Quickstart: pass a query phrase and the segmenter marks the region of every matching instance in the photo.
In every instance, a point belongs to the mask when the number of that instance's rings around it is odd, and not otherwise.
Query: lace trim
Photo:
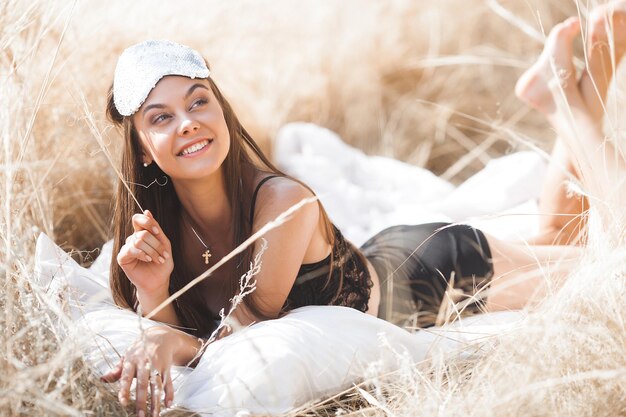
[[[351,307],[363,312],[367,311],[371,290],[373,284],[366,264],[362,261],[357,249],[344,238],[339,230],[335,228],[336,239],[333,249],[333,274],[328,281],[329,263],[306,273],[298,276],[283,308],[284,312],[307,305],[330,305]]]

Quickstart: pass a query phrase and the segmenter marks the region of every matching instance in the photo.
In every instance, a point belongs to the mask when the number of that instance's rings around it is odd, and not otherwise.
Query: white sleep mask
[[[122,116],[130,116],[138,110],[161,78],[168,75],[179,75],[191,78],[208,78],[210,72],[202,56],[192,48],[174,42],[163,40],[148,40],[132,46],[124,50],[118,60],[114,75],[113,90],[114,103],[117,110]]]

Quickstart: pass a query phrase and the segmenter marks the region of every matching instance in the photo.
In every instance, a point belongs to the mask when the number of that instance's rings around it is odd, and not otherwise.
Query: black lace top
[[[302,264],[294,284],[283,307],[284,311],[308,305],[331,305],[351,307],[363,312],[367,311],[370,292],[373,284],[363,257],[353,245],[345,239],[339,230],[334,225],[335,239],[333,250],[333,269],[330,276],[331,255],[319,262],[311,264]]]
[[[363,312],[367,310],[370,293],[373,284],[367,266],[366,260],[357,248],[344,238],[340,231],[333,225],[335,237],[332,252],[327,258],[315,263],[301,265],[294,284],[282,309],[283,312],[309,305],[330,305],[351,307]],[[253,216],[255,203],[258,191],[265,182],[276,176],[268,176],[259,182],[254,192],[251,204],[251,223]],[[329,277],[332,259],[332,272]]]

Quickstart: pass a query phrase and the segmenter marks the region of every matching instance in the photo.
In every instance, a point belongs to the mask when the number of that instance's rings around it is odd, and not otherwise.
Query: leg
[[[585,43],[587,69],[582,74],[579,85],[582,98],[593,120],[600,126],[605,112],[605,99],[615,69],[626,51],[626,1],[620,0],[593,10],[588,21],[589,28]],[[568,180],[580,178],[571,155],[561,138],[557,138],[540,198],[541,234],[531,241],[535,244],[566,244],[579,243],[586,223],[584,213],[590,208],[586,197],[569,195],[567,184]],[[541,111],[541,98],[537,99],[536,95],[546,91],[542,86],[545,68],[549,66],[549,55],[555,53],[550,51],[547,44],[544,53],[538,63],[522,76],[516,87],[518,96]],[[563,42],[569,42],[568,36],[574,32],[559,35]],[[563,50],[569,52],[569,47]]]
[[[586,223],[585,213],[590,208],[586,197],[571,194],[568,189],[569,181],[579,179],[575,171],[575,166],[565,145],[561,139],[557,138],[551,155],[550,161],[539,199],[540,225],[539,233],[527,242],[536,245],[558,245],[579,244],[584,242],[584,234]]]
[[[577,84],[572,60],[573,52],[572,42],[579,30],[577,19],[569,19],[553,29],[548,38],[544,51],[536,64],[523,75],[516,88],[518,96],[543,113],[562,139],[557,142],[554,153],[561,165],[560,171],[553,171],[544,190],[545,196],[551,192],[558,197],[548,198],[548,207],[558,209],[564,199],[562,187],[558,193],[548,187],[557,185],[560,181],[555,172],[560,172],[563,179],[572,174],[580,178],[587,191],[602,197],[610,194],[614,178],[623,178],[625,166],[624,161],[612,144],[605,141],[601,129],[601,121],[606,93],[615,65],[607,66],[606,58],[591,42],[589,54],[589,69]],[[558,288],[577,263],[584,248],[572,246],[538,246],[509,243],[487,236],[492,255],[494,275],[487,297],[487,308],[491,311],[520,308],[541,300],[550,290]],[[616,58],[621,59],[625,49],[614,45]],[[598,40],[599,29],[591,27],[590,38]],[[611,217],[601,215],[606,228]],[[613,4],[623,7],[626,2],[621,1]],[[617,14],[611,14],[615,21]],[[626,34],[625,28],[621,36]]]
[[[507,242],[486,235],[491,250],[494,274],[490,285],[485,295],[487,299],[486,307],[488,311],[496,311],[518,309],[535,304],[543,299],[553,291],[558,289],[573,267],[578,261],[583,249],[577,246],[533,246]]]
[[[548,37],[545,48],[537,63],[522,76],[516,88],[516,92],[519,97],[543,113],[562,139],[558,142],[555,151],[561,160],[554,161],[544,191],[543,208],[550,210],[545,223],[553,227],[566,225],[574,217],[559,216],[560,212],[572,215],[571,211],[576,208],[576,201],[568,203],[567,195],[562,180],[573,173],[580,178],[586,191],[606,196],[607,186],[613,182],[609,180],[624,171],[623,160],[617,157],[617,152],[612,144],[604,141],[599,120],[593,115],[602,113],[589,95],[594,81],[590,72],[583,76],[580,87],[576,80],[575,69],[573,65],[573,50],[572,43],[580,29],[577,19],[572,18],[556,26]],[[606,97],[606,82],[603,87],[592,90],[596,97]],[[593,66],[597,71],[601,66],[596,62],[600,59],[595,52],[589,55],[595,59]],[[580,230],[582,226],[572,222],[571,229]],[[585,209],[587,205],[583,200],[577,207]],[[585,96],[581,93],[583,89],[588,92]],[[540,243],[552,243],[544,240]]]
[[[560,138],[557,138],[551,157],[550,163],[540,196],[540,234],[532,240],[532,244],[568,244],[577,242],[586,205],[584,199],[570,197],[567,187],[567,181],[578,177],[568,150]],[[516,95],[532,107],[544,113],[550,113],[556,110],[552,94],[547,84],[556,78],[562,85],[569,86],[575,78],[575,69],[571,63],[573,58],[573,42],[579,31],[578,19],[571,18],[555,27],[548,36],[543,52],[536,63],[521,76],[516,86]],[[562,61],[571,65],[561,67],[555,78],[553,63]]]

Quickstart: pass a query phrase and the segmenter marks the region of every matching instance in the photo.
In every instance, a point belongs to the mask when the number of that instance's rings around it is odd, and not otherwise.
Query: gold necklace
[[[209,265],[209,260],[212,256],[211,251],[209,248],[200,237],[193,227],[191,225],[191,228],[194,233],[198,239],[206,249],[202,256],[204,258],[205,264]]]
[[[201,256],[204,258],[204,262],[207,266],[209,264],[209,260],[212,256],[210,248],[207,246],[196,231],[190,223],[189,225],[190,227],[193,232],[197,238],[205,248],[206,249]]]

